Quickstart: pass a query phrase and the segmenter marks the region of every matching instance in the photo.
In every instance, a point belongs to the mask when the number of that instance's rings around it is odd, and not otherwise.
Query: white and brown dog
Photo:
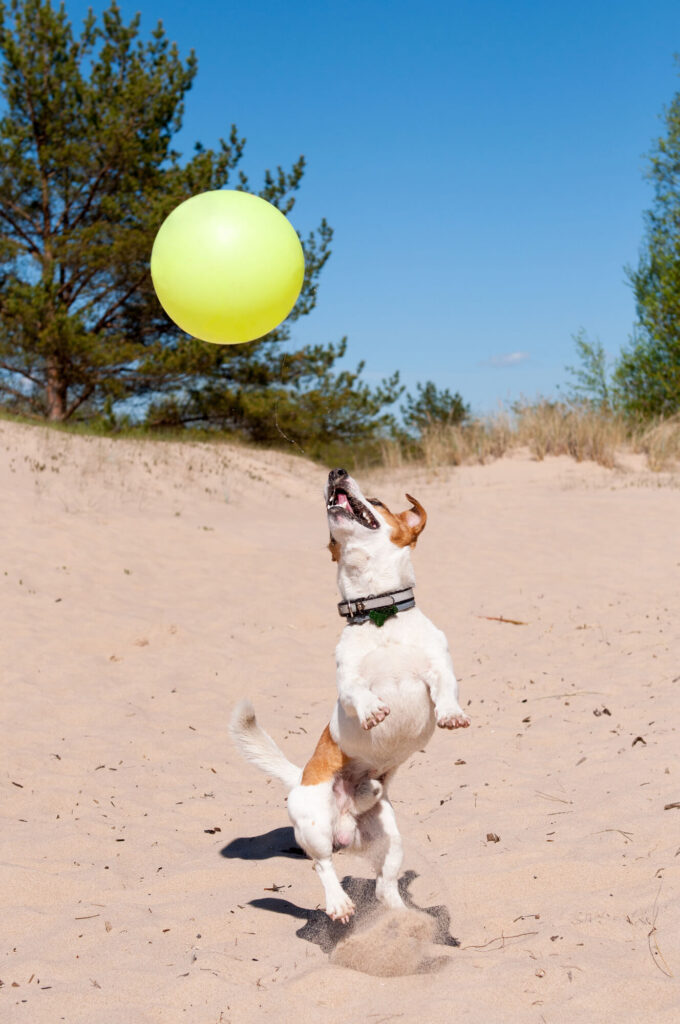
[[[328,916],[347,923],[355,908],[342,888],[332,864],[332,851],[349,847],[368,852],[377,873],[376,896],[391,909],[404,907],[397,885],[402,859],[402,844],[386,789],[397,767],[429,741],[436,725],[447,729],[469,726],[469,719],[459,706],[456,681],[446,638],[414,605],[411,551],[426,523],[426,512],[417,500],[405,495],[413,507],[395,515],[379,499],[365,499],[356,482],[342,468],[330,472],[324,493],[331,536],[329,548],[338,568],[338,586],[343,599],[338,608],[347,621],[336,650],[338,701],[314,752],[303,770],[293,765],[257,723],[252,705],[245,699],[234,710],[230,732],[244,755],[266,772],[282,780],[289,789],[288,809],[297,841],[313,861],[324,888]]]

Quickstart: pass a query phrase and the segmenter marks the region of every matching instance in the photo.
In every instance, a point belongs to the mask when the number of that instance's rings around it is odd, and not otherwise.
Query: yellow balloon
[[[252,194],[233,190],[215,190],[192,196],[173,210],[163,223],[154,242],[151,258],[151,275],[158,299],[168,316],[185,332],[199,339],[216,344],[237,344],[262,337],[284,320],[294,306],[302,286],[304,274],[304,256],[298,236],[287,218],[270,203]]]

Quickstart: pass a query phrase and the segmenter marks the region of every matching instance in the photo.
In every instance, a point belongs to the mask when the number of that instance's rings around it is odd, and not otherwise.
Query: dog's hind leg
[[[388,799],[382,798],[373,812],[369,812],[359,823],[362,845],[366,844],[367,852],[376,871],[376,896],[383,904],[392,909],[406,909],[398,890],[398,880],[403,858],[403,845],[392,806]]]
[[[296,840],[314,862],[314,867],[324,888],[326,903],[326,913],[333,919],[347,923],[355,910],[353,902],[343,890],[332,863],[333,842],[338,813],[332,779],[315,785],[301,785],[294,788],[288,796],[288,812],[293,824]]]
[[[323,886],[326,900],[326,912],[332,920],[340,920],[344,925],[348,923],[355,910],[355,905],[342,888],[332,863],[331,856],[315,859],[314,866]]]

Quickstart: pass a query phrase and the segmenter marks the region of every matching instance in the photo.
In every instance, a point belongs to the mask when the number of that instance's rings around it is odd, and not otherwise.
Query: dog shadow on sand
[[[432,972],[443,966],[450,958],[436,955],[436,946],[457,947],[461,943],[450,934],[450,914],[445,906],[419,907],[411,897],[408,889],[418,874],[407,870],[399,880],[399,890],[408,912],[387,910],[377,901],[375,880],[346,875],[342,880],[342,887],[355,904],[356,912],[346,925],[330,919],[322,909],[304,909],[284,898],[266,897],[250,900],[249,905],[261,910],[288,915],[305,923],[296,931],[297,937],[317,945],[334,963],[367,973],[381,976]],[[258,836],[236,838],[219,852],[227,859],[263,860],[275,857],[293,857],[306,859],[306,854],[296,844],[292,827],[282,827]]]

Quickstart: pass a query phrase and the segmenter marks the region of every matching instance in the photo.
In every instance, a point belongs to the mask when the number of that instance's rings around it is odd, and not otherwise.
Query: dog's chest
[[[402,675],[418,675],[427,672],[432,653],[431,623],[416,609],[388,619],[379,627],[370,622],[359,626],[348,626],[343,632],[337,651],[338,668],[346,664],[358,665],[360,674],[364,677],[370,675],[378,668],[383,672],[396,672]]]
[[[357,682],[374,693],[390,707],[389,717],[368,732],[361,728],[356,718],[347,715],[338,707],[338,718],[343,748],[351,756],[361,757],[384,770],[395,766],[427,743],[434,729],[434,712],[428,684],[432,674],[431,648],[423,639],[417,615],[406,623],[395,621],[382,627],[358,627],[344,637],[338,653],[340,663],[343,657],[356,666]]]

